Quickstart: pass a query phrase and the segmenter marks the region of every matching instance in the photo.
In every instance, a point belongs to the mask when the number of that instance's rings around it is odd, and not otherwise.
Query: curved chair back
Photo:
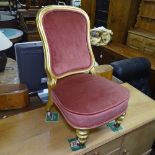
[[[89,19],[87,15],[82,9],[69,6],[47,6],[40,10],[40,11],[37,16],[37,24],[41,37],[42,37],[45,55],[45,68],[48,74],[56,78],[61,78],[72,74],[84,72],[88,71],[93,67],[94,63],[94,58],[91,47],[90,42],[90,38],[89,34],[90,28]]]

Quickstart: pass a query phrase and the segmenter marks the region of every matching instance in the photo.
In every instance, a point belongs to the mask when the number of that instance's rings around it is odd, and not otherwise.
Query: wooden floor
[[[73,152],[69,149],[68,138],[75,137],[75,133],[73,129],[69,127],[61,117],[60,118],[59,122],[55,123],[47,123],[44,121],[45,115],[45,111],[44,107],[38,109],[23,113],[4,119],[0,120],[0,155],[60,155],[66,155],[79,154],[83,154],[89,151],[121,136],[147,123],[151,122],[155,120],[155,101],[144,95],[128,84],[124,84],[130,91],[130,97],[129,104],[126,117],[123,123],[124,129],[117,133],[112,132],[106,125],[91,131],[87,144],[86,148],[79,151]]]

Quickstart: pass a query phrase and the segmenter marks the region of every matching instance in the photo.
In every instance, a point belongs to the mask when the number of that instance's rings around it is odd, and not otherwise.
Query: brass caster
[[[122,115],[115,119],[115,123],[116,122],[114,126],[117,128],[120,127],[120,126],[123,121],[125,117],[126,113],[123,113]]]
[[[80,143],[81,144],[85,144],[87,140],[89,131],[84,129],[76,129],[76,134],[78,138],[78,140]]]

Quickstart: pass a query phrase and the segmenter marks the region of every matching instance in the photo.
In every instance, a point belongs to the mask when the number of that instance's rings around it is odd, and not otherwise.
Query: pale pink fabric
[[[87,39],[87,22],[84,16],[80,13],[79,13],[72,11],[67,11],[57,10],[55,11],[51,11],[45,14],[43,18],[43,25],[45,33],[47,38],[50,51],[51,67],[54,74],[58,76],[71,71],[76,71],[82,69],[86,69],[90,67],[92,62],[88,47]]]
[[[77,74],[58,80],[57,84],[54,88],[51,93],[53,99],[56,105],[71,126],[77,128],[94,128],[104,124],[114,119],[120,115],[125,112],[128,104],[129,95],[129,91],[125,88],[104,78],[88,74]],[[88,46],[88,42],[87,33],[87,22],[85,18],[82,14],[75,11],[53,10],[55,11],[49,11],[44,15],[43,20],[43,25],[45,33],[47,38],[50,54],[51,68],[53,72],[56,76],[60,76],[68,72],[73,71],[77,71],[81,69],[86,69],[90,67],[92,62]]]
[[[67,77],[59,81],[58,82],[57,86],[53,89],[52,94],[55,103],[61,111],[64,116],[69,124],[74,127],[81,128],[93,128],[101,125],[114,119],[120,115],[126,110],[128,103],[129,95],[129,91],[125,88],[113,82],[101,77],[88,74],[76,74],[78,75],[73,75],[69,77]]]

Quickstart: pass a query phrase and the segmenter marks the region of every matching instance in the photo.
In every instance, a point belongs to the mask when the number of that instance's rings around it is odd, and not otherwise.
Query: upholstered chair
[[[120,123],[123,118],[127,108],[129,96],[128,90],[120,85],[113,82],[102,77],[95,75],[94,68],[94,57],[91,49],[89,31],[90,33],[90,26],[89,19],[87,15],[82,9],[69,6],[47,6],[40,10],[37,16],[37,25],[41,38],[43,42],[45,63],[45,67],[48,78],[49,99],[47,105],[47,111],[50,111],[53,103],[57,106],[60,111],[69,125],[76,129],[76,134],[80,143],[85,143],[87,139],[89,130],[103,125],[115,119],[116,121],[116,128]]]
[[[114,76],[115,76],[124,82],[127,82],[144,93],[149,96],[151,96],[151,91],[149,81],[151,65],[150,61],[146,58],[142,57],[137,57],[135,58],[131,58],[125,59],[118,61],[113,62],[112,61],[111,66],[113,66],[113,72]]]

